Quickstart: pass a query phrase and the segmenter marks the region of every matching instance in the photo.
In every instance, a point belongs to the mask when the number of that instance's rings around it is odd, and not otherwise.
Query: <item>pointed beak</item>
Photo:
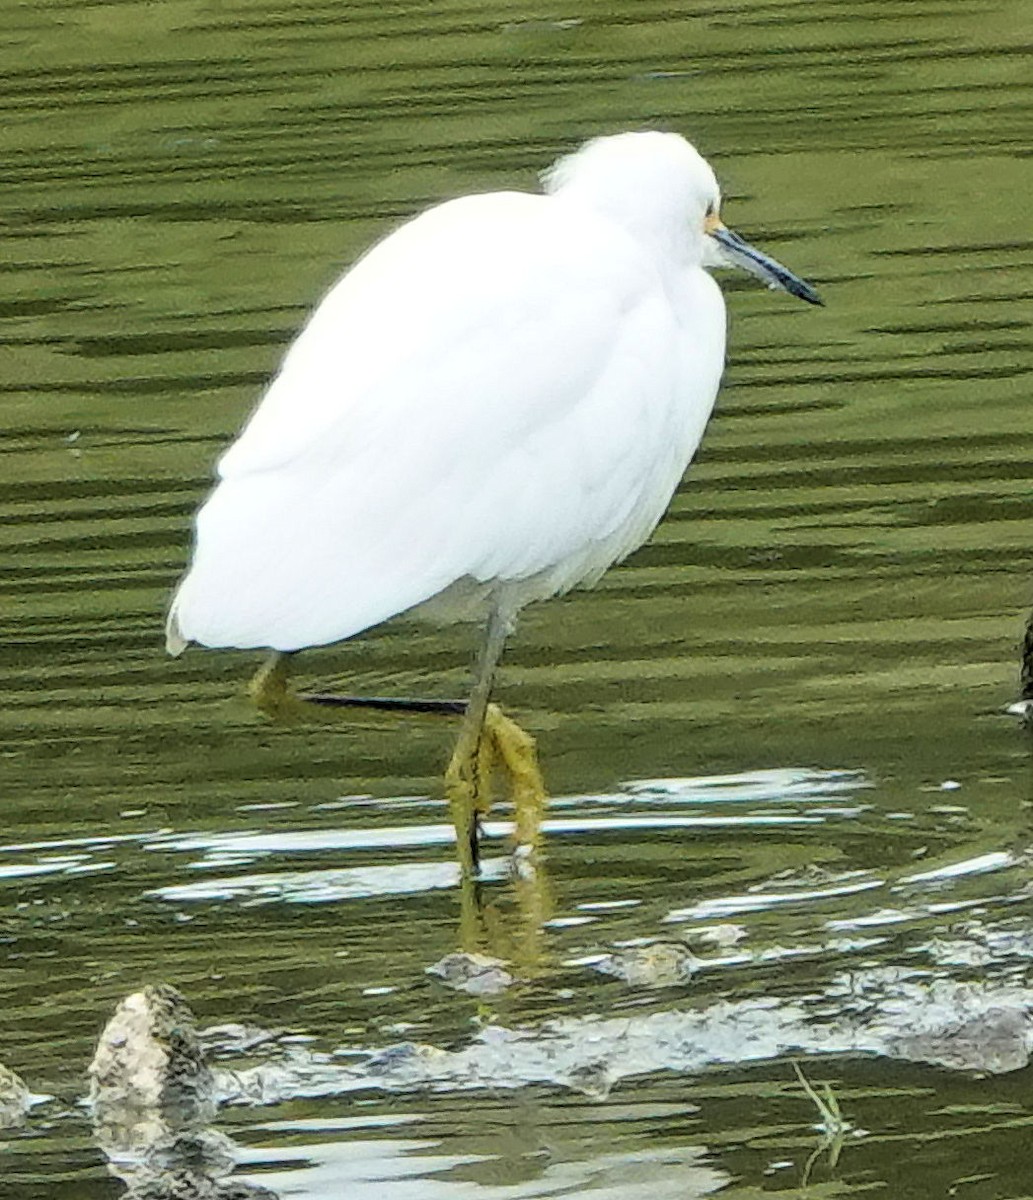
[[[709,218],[705,227],[706,232],[719,249],[718,256],[725,264],[742,268],[762,281],[770,288],[783,290],[811,304],[823,306],[823,301],[815,289],[780,263],[755,248],[715,218]]]

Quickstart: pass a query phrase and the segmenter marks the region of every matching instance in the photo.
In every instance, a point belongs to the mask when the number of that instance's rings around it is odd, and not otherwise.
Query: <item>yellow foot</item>
[[[544,782],[538,765],[534,739],[494,704],[487,706],[481,737],[475,747],[468,746],[461,737],[445,775],[446,792],[457,834],[460,862],[464,872],[477,869],[477,823],[491,809],[493,777],[497,769],[504,773],[515,810],[515,842],[518,853],[517,869],[533,870],[533,858],[540,839],[540,825],[547,798]]]
[[[257,672],[248,685],[249,696],[257,708],[273,721],[285,723],[298,721],[306,716],[306,705],[288,688],[288,657],[274,652]]]
[[[259,711],[276,723],[336,726],[343,722],[351,725],[356,720],[355,711],[363,705],[331,706],[314,703],[292,691],[288,684],[291,655],[273,651],[248,684],[248,695]]]
[[[538,764],[535,740],[496,705],[491,703],[487,709],[485,719],[484,741],[489,743],[494,761],[505,771],[515,811],[515,844],[525,855],[536,850],[540,840],[540,827],[547,800],[544,781]]]

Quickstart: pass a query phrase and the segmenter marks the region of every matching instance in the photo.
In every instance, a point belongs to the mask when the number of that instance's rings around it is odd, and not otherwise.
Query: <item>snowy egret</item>
[[[268,648],[275,653],[251,686],[258,704],[271,711],[284,702],[287,654],[344,640],[401,613],[439,621],[482,620],[486,630],[447,780],[464,866],[476,865],[477,812],[484,807],[481,782],[498,757],[514,785],[518,840],[533,845],[544,795],[531,740],[489,701],[498,662],[516,615],[528,603],[590,583],[645,541],[661,518],[703,435],[724,365],[726,315],[721,291],[705,268],[736,265],[812,304],[822,303],[812,287],[726,229],[719,218],[720,192],[712,167],[685,139],[673,133],[641,132],[597,138],[554,164],[545,174],[543,194],[508,192],[470,195],[435,206],[395,230],[358,261],[320,302],[240,436],[219,461],[217,485],[197,515],[193,560],[173,599],[167,625],[168,650],[177,655],[190,641],[209,647]]]

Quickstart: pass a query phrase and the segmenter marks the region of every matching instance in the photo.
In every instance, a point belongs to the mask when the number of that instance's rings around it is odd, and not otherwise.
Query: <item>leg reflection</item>
[[[459,948],[466,955],[486,954],[509,965],[523,978],[532,978],[543,970],[546,964],[544,925],[551,914],[553,905],[550,884],[545,866],[540,857],[534,859],[518,852],[511,857],[509,876],[504,886],[489,883],[474,875],[462,872],[460,886]]]

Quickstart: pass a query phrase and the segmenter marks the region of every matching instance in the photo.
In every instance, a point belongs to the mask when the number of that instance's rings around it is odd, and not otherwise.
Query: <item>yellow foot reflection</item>
[[[489,885],[471,874],[463,872],[460,884],[460,911],[459,948],[468,955],[485,953],[515,969],[515,973],[524,978],[533,977],[545,967],[545,947],[544,926],[553,911],[551,888],[544,864],[520,853],[519,849],[514,853],[508,886]]]

